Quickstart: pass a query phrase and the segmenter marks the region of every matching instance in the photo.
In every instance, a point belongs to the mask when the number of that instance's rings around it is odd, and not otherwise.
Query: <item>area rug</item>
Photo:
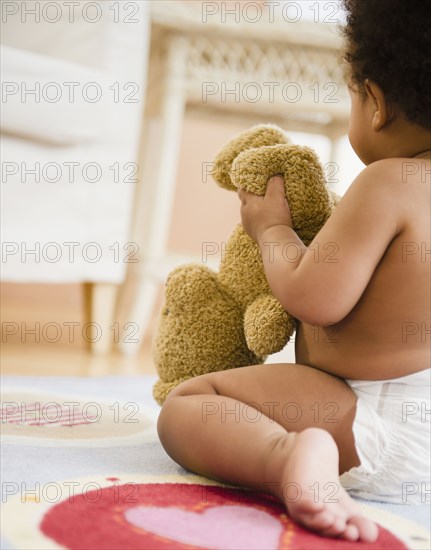
[[[183,549],[257,550],[276,549],[414,549],[431,548],[426,521],[430,507],[385,505],[360,501],[364,513],[380,524],[379,538],[374,544],[356,543],[324,538],[303,529],[292,522],[280,502],[270,496],[223,484],[195,475],[180,467],[167,456],[157,439],[156,424],[159,408],[150,395],[155,376],[136,377],[78,378],[31,378],[3,377],[2,382],[1,426],[2,430],[2,481],[1,548],[13,550],[46,550],[63,548],[80,550]]]

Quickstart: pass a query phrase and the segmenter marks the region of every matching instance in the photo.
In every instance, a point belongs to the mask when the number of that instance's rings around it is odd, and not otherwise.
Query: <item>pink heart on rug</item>
[[[234,505],[230,506],[214,506],[202,512],[191,512],[175,507],[141,507],[130,508],[124,513],[128,522],[137,527],[166,538],[183,543],[210,549],[231,550],[260,550],[264,548],[270,550],[277,550],[279,546],[279,541],[283,528],[278,519],[263,511],[251,507]]]

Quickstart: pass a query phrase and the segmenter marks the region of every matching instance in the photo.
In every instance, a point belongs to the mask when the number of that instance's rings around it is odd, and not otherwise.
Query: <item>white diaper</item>
[[[431,391],[431,369],[427,369],[398,379],[373,381],[346,380],[358,398],[353,430],[356,448],[361,464],[351,469],[340,477],[341,485],[354,495],[371,500],[404,504],[421,504],[430,503],[431,486],[430,477],[431,463],[430,465],[431,439],[430,425]]]

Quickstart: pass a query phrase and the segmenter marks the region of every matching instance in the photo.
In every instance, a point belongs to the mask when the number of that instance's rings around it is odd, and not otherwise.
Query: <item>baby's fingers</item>
[[[263,197],[259,197],[259,196],[253,193],[245,191],[246,190],[239,189],[237,193],[242,203],[245,204],[254,200],[262,200]]]
[[[246,202],[246,192],[241,189],[238,189],[237,193],[239,198],[241,202],[241,203],[245,204]]]
[[[271,177],[268,181],[267,185],[266,196],[271,197],[269,198],[283,196],[285,199],[285,191],[284,178],[280,175],[276,175]]]

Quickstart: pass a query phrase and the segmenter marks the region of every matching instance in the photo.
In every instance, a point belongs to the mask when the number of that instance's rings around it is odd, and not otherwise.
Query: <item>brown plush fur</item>
[[[295,331],[296,321],[281,306],[272,294],[266,280],[259,247],[245,232],[240,224],[234,230],[226,246],[226,253],[217,273],[204,266],[190,264],[178,267],[169,275],[166,286],[165,304],[161,314],[153,348],[153,356],[160,378],[154,386],[153,395],[159,404],[163,403],[168,393],[182,381],[205,373],[249,365],[263,363],[267,356],[282,349]],[[264,196],[268,179],[275,174],[282,174],[285,180],[286,195],[292,212],[293,227],[305,244],[309,244],[328,218],[338,198],[327,189],[322,169],[317,156],[310,148],[292,145],[284,132],[273,125],[258,125],[234,137],[216,157],[212,174],[219,186],[232,190],[242,189]]]

